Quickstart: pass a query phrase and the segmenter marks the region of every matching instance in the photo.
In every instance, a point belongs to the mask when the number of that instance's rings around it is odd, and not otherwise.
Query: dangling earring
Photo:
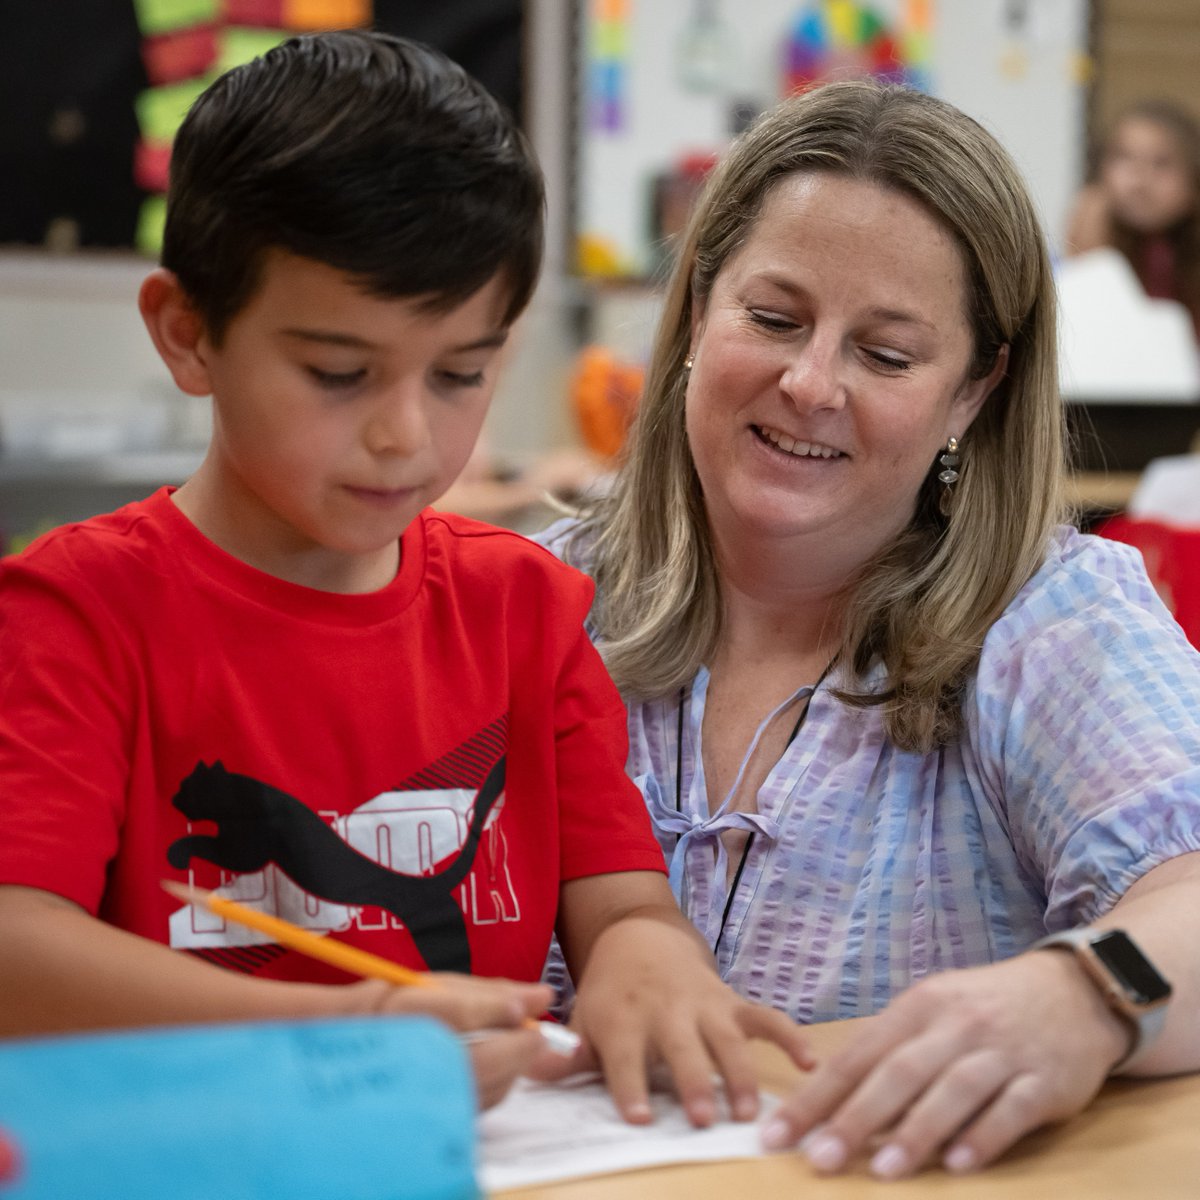
[[[939,462],[943,469],[939,472],[937,477],[949,490],[959,477],[959,472],[957,468],[960,462],[959,441],[952,436],[948,438],[945,452],[939,458]]]

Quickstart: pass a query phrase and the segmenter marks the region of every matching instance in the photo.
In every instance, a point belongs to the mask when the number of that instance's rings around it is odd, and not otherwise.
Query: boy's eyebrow
[[[285,328],[280,332],[285,336],[313,343],[369,350],[377,348],[377,344],[371,341],[352,334],[314,329],[294,328]],[[508,336],[508,329],[500,329],[474,341],[450,348],[449,352],[453,354],[498,348],[506,343]]]

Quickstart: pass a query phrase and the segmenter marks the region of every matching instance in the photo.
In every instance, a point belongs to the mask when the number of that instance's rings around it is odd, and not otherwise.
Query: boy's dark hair
[[[360,278],[367,292],[390,297],[428,297],[434,310],[449,311],[502,271],[510,290],[506,321],[514,320],[529,300],[541,263],[544,195],[540,170],[520,129],[497,101],[458,65],[422,43],[374,32],[340,31],[291,39],[216,80],[194,104],[177,135],[173,151],[162,264],[176,275],[217,342],[257,287],[264,256],[273,247],[316,260]]]

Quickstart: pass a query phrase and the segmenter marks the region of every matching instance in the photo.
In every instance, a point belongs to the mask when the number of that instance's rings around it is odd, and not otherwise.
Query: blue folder
[[[0,1189],[2,1200],[476,1200],[473,1082],[463,1047],[447,1029],[426,1018],[356,1018],[172,1028],[0,1042],[0,1125],[12,1138],[23,1164],[18,1180]]]

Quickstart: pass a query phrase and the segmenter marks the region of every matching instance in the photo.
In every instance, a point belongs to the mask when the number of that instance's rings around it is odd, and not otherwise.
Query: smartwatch
[[[1113,1071],[1126,1067],[1153,1043],[1165,1025],[1166,1009],[1173,988],[1123,930],[1084,927],[1052,934],[1036,942],[1030,949],[1061,948],[1073,952],[1088,978],[1100,991],[1109,1005],[1130,1024],[1134,1036],[1129,1051],[1112,1067]]]

